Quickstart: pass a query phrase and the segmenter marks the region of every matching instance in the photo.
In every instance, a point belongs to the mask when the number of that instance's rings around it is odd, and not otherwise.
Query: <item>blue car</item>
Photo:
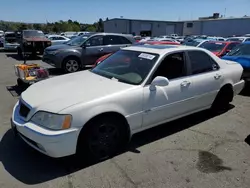
[[[238,45],[229,52],[229,53],[222,57],[222,59],[227,60],[229,60],[237,62],[242,66],[244,70],[243,73],[242,78],[246,81],[250,81],[250,42],[245,42]]]

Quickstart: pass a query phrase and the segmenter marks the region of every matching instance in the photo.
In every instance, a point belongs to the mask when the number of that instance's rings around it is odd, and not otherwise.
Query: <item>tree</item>
[[[36,30],[41,30],[42,28],[41,24],[33,24],[33,28]]]
[[[109,20],[108,16],[105,21],[109,21]]]
[[[97,32],[103,32],[104,31],[103,20],[100,18],[98,22],[96,24]]]
[[[92,25],[88,25],[85,29],[87,31],[91,32],[95,32],[96,31],[96,27]]]

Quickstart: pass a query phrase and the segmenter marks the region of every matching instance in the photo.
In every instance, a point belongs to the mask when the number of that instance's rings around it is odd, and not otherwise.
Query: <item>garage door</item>
[[[141,25],[141,31],[151,31],[152,27],[153,26],[149,23],[144,23],[142,24]]]
[[[174,34],[175,32],[175,25],[167,25],[166,28],[166,35]]]

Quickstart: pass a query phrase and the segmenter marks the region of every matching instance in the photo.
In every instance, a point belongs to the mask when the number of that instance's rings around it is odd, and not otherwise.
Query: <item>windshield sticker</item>
[[[44,33],[42,31],[38,31],[38,33]]]
[[[222,45],[224,43],[216,43],[214,44]]]
[[[142,53],[137,57],[146,59],[150,60],[153,60],[155,56],[150,54]]]

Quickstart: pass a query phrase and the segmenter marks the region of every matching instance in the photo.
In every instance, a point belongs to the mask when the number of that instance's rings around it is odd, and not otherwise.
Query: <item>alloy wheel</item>
[[[79,70],[79,65],[77,61],[75,60],[69,60],[67,61],[65,66],[67,71],[71,73],[75,72]]]

